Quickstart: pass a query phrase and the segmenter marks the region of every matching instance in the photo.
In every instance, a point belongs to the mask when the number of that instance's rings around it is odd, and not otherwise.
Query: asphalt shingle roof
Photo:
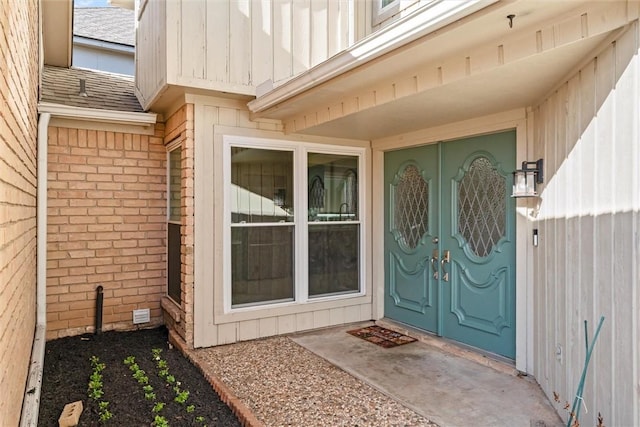
[[[134,77],[93,70],[45,66],[43,71],[42,82],[41,101],[71,106],[129,112],[144,112],[134,93]],[[87,96],[80,96],[80,80],[84,78]]]
[[[74,36],[78,36],[115,43],[131,46],[135,46],[135,18],[134,11],[117,7],[90,7],[86,8],[74,8],[74,17],[73,32]]]

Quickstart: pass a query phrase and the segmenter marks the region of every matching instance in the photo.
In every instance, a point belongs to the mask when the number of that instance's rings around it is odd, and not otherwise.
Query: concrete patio
[[[441,341],[426,336],[413,343],[386,349],[350,335],[345,332],[354,329],[353,325],[306,333],[291,337],[294,341],[380,391],[397,400],[410,409],[441,426],[555,426],[563,424],[546,397],[532,378],[516,375],[515,368],[503,363],[490,360],[476,354],[477,362],[461,355],[469,352],[451,345],[445,346],[452,351],[447,351],[426,342]],[[382,326],[393,327],[390,323],[381,322]],[[493,366],[481,366],[483,362]]]
[[[348,334],[348,330],[374,324],[370,322],[324,329],[282,337],[275,337],[186,352],[245,425],[258,426],[432,426],[436,424],[442,427],[489,426],[553,427],[564,425],[535,381],[525,376],[519,376],[512,365],[483,356],[427,335],[420,336],[410,331],[419,341],[392,348],[384,348]],[[381,326],[402,330],[400,326],[382,321]]]

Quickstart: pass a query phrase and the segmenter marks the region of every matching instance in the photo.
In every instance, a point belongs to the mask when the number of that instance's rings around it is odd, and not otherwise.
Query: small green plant
[[[155,417],[152,425],[158,427],[169,427],[169,423],[168,422],[164,416],[156,415]]]
[[[187,403],[190,393],[189,391],[182,388],[181,382],[176,379],[175,376],[170,373],[168,364],[166,360],[162,358],[162,349],[152,349],[152,357],[155,362],[158,377],[164,380],[167,386],[172,388],[173,392],[175,393],[174,402],[183,405],[187,414],[193,414],[195,411],[195,405],[187,405]],[[194,416],[195,423],[206,427],[205,418],[201,416]]]
[[[164,407],[166,403],[157,402],[157,396],[151,384],[149,384],[149,379],[144,370],[143,371],[135,361],[135,356],[129,356],[124,359],[123,363],[128,366],[132,372],[132,376],[142,387],[145,399],[154,403],[151,413],[155,414],[153,425],[162,426],[169,425],[164,417],[159,415],[159,413]]]
[[[187,400],[189,396],[189,391],[187,390],[178,390],[180,391],[176,391],[176,396],[173,400],[181,404],[184,404]]]
[[[99,418],[102,423],[103,423],[107,421],[112,418],[112,413],[108,410],[109,402],[104,401],[100,401],[98,405],[99,407]]]
[[[93,370],[89,377],[88,388],[88,394],[89,398],[97,403],[100,423],[104,424],[107,421],[112,418],[113,414],[108,410],[109,402],[101,400],[104,395],[103,386],[103,377],[102,373],[105,369],[106,365],[100,362],[98,356],[91,356],[90,361]]]

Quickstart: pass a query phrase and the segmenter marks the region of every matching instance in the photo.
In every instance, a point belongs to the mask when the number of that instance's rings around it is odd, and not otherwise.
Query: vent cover
[[[133,310],[133,323],[136,324],[146,323],[150,322],[150,311],[147,307],[147,309],[143,309]]]

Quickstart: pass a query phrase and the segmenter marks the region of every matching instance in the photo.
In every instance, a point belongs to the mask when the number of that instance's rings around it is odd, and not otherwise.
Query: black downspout
[[[102,334],[102,325],[103,303],[103,286],[100,284],[97,288],[96,302],[95,325],[95,334]]]

